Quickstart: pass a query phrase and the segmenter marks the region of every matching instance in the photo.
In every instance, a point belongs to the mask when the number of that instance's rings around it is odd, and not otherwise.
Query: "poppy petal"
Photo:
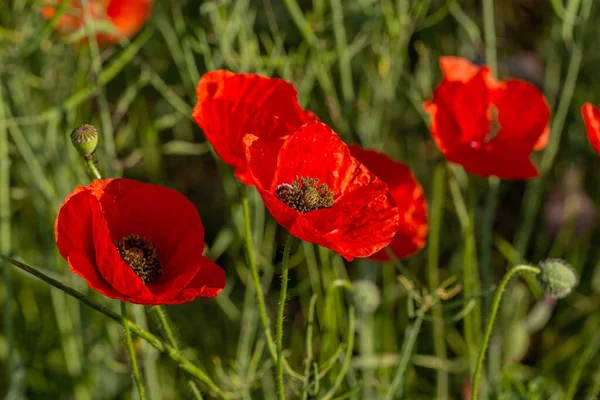
[[[506,82],[503,87],[491,92],[491,101],[498,109],[498,121],[502,129],[493,140],[494,144],[501,143],[525,153],[530,153],[546,131],[550,115],[550,109],[542,93],[533,85],[523,81],[513,79]]]
[[[184,289],[173,298],[168,301],[169,304],[178,304],[191,301],[196,297],[216,297],[226,285],[226,279],[224,270],[213,261],[207,258],[204,258],[201,267],[195,277],[188,284]]]
[[[92,265],[87,257],[78,251],[72,251],[67,258],[69,264],[70,270],[88,282],[89,287],[110,298],[116,298],[125,301],[130,301],[129,297],[123,295],[114,289],[102,276],[94,265]]]
[[[271,139],[288,134],[310,120],[316,119],[315,115],[302,109],[297,102],[297,93],[292,84],[280,79],[269,78],[254,74],[235,74],[228,71],[220,70],[203,74],[196,91],[197,101],[193,111],[193,118],[204,132],[207,139],[221,158],[228,164],[234,167],[238,178],[247,184],[243,136],[249,134]]]
[[[600,109],[599,109],[588,102],[582,106],[581,111],[584,121],[586,127],[586,131],[588,139],[591,145],[596,152],[600,154]]]
[[[356,145],[351,145],[350,150],[352,155],[380,179],[387,184],[391,195],[399,210],[400,221],[399,228],[389,246],[397,259],[401,259],[411,255],[424,247],[428,230],[427,219],[427,204],[422,187],[405,164],[393,161],[389,156],[374,150],[365,150]],[[369,258],[388,262],[389,257],[385,250],[381,250]]]

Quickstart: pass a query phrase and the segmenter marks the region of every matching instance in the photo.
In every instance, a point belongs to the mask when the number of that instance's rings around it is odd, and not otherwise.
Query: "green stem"
[[[284,248],[282,263],[282,279],[276,327],[277,359],[277,373],[279,396],[281,400],[285,400],[285,392],[283,376],[283,324],[285,308],[285,304],[287,293],[289,265],[289,256],[292,240],[293,242],[293,236],[289,233]]]
[[[430,293],[435,293],[439,285],[439,250],[440,234],[443,215],[444,189],[444,178],[445,166],[440,163],[436,168],[434,173],[433,180],[432,201],[430,211],[430,229],[428,243],[428,257],[427,272],[428,284]],[[443,312],[441,305],[437,304],[432,308],[433,324],[434,348],[436,357],[445,360],[447,356],[445,340]],[[440,369],[437,372],[437,399],[448,399],[448,372]]]
[[[425,308],[421,307],[417,312],[417,316],[414,324],[410,329],[403,343],[401,351],[401,358],[396,372],[385,398],[386,400],[390,400],[394,398],[402,398],[403,384],[404,376],[412,355],[412,352],[417,339],[420,328],[425,315]]]
[[[497,74],[497,65],[496,42],[494,11],[494,0],[483,0],[483,23],[485,47],[486,60],[486,64],[490,66],[493,74]]]
[[[590,360],[594,357],[597,352],[600,345],[600,329],[597,329],[592,340],[589,340],[581,353],[581,355],[573,372],[570,377],[566,393],[562,400],[572,400],[575,396],[579,382],[586,366]],[[598,378],[598,372],[596,372],[593,378],[593,382],[591,390],[587,397],[590,398],[597,399],[598,390],[596,388],[599,382],[597,382]]]
[[[493,326],[502,298],[502,294],[512,276],[516,273],[522,271],[530,272],[534,274],[540,274],[540,269],[536,267],[528,265],[518,265],[509,270],[504,276],[497,289],[494,298],[490,314],[488,320],[483,340],[479,354],[472,382],[472,391],[471,400],[477,400],[477,396],[481,371],[486,352],[492,332]]]
[[[10,195],[11,191],[10,184],[10,163],[8,143],[8,131],[5,125],[4,105],[2,87],[2,80],[0,80],[0,253],[10,254],[12,246],[11,239],[11,208]],[[12,283],[10,272],[8,268],[4,268],[2,274],[2,278],[5,289],[3,317],[4,332],[8,349],[6,364],[7,368],[6,371],[10,381],[14,346],[13,341],[12,308],[13,304]]]
[[[251,272],[258,304],[260,317],[268,348],[272,358],[276,363],[278,358],[277,351],[270,328],[270,321],[267,313],[264,294],[262,287],[254,253],[252,238],[251,222],[250,218],[248,196],[248,190],[247,186],[243,185],[241,191],[241,197],[244,219],[246,254],[247,252],[247,260],[250,265]],[[283,359],[283,366],[288,374],[300,380],[304,380],[303,375],[299,374],[292,369],[287,362],[287,360]]]
[[[481,264],[482,278],[484,291],[492,287],[494,281],[493,276],[493,271],[491,263],[491,253],[493,245],[493,231],[494,219],[500,181],[497,177],[490,177],[488,180],[488,192],[484,215],[483,216],[481,231]],[[489,294],[486,294],[483,299],[484,307],[484,312],[488,312],[490,304],[489,303]]]
[[[129,356],[134,379],[139,393],[140,400],[145,400],[145,393],[141,377],[139,370],[137,361],[136,356],[133,345],[130,328],[128,324],[127,313],[127,303],[123,301],[121,303],[121,309],[122,325],[124,326],[125,336],[127,351]]]
[[[551,134],[549,142],[542,159],[540,166],[541,177],[530,183],[527,190],[524,201],[525,212],[523,217],[521,226],[516,235],[515,246],[520,255],[524,255],[530,241],[534,223],[539,214],[544,178],[551,168],[558,151],[560,140],[574,92],[583,56],[583,44],[587,23],[590,17],[593,0],[584,0],[578,20],[581,27],[581,37],[573,47],[563,89],[551,127]]]
[[[330,400],[335,394],[338,389],[341,385],[345,377],[347,371],[350,365],[354,348],[355,319],[354,307],[351,306],[349,309],[349,315],[348,332],[347,345],[343,363],[339,373],[335,380],[333,385],[331,388],[321,400]]]
[[[143,339],[159,351],[165,354],[179,365],[178,366],[200,381],[204,383],[221,398],[225,399],[228,398],[216,385],[209,376],[192,363],[171,346],[166,344],[153,334],[104,306],[91,300],[81,293],[74,289],[50,277],[30,266],[14,259],[0,254],[1,259],[40,279],[45,282],[75,298],[87,306],[103,314],[109,318],[123,325],[127,325],[132,333]]]
[[[101,180],[102,178],[96,163],[93,154],[89,156],[85,157],[85,162],[88,169],[91,172],[95,179]]]
[[[154,311],[159,321],[159,325],[162,332],[170,346],[179,352],[179,347],[174,333],[171,327],[170,321],[163,307],[159,305],[152,307],[152,311]],[[197,400],[203,399],[202,398],[201,394],[196,384],[193,380],[188,378],[187,380],[188,386],[193,396]]]

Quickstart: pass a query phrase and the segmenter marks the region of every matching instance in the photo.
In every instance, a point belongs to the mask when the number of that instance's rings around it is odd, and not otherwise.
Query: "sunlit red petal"
[[[205,133],[207,139],[212,145],[219,156],[227,163],[235,168],[236,176],[248,185],[243,138],[247,133],[266,139],[271,139],[291,133],[303,124],[316,118],[313,114],[302,109],[297,102],[297,93],[293,86],[284,80],[252,74],[235,74],[228,71],[218,70],[203,75],[196,89],[197,101],[193,111],[193,118]]]
[[[586,127],[586,131],[588,139],[590,143],[596,152],[600,154],[600,109],[599,109],[588,102],[582,106],[581,111],[584,121]]]
[[[389,246],[397,260],[411,255],[423,247],[425,243],[428,229],[427,220],[427,206],[422,187],[405,164],[394,161],[385,154],[372,150],[365,150],[354,144],[350,148],[352,155],[380,179],[387,184],[391,195],[398,208],[399,214],[399,228]],[[389,260],[389,255],[382,249],[370,258],[385,261]]]

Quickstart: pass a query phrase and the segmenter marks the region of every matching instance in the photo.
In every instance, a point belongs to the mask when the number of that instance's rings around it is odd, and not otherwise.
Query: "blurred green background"
[[[280,77],[294,83],[301,104],[318,115],[347,141],[379,149],[410,165],[426,191],[431,205],[434,168],[444,173],[438,200],[444,210],[439,243],[439,282],[455,277],[460,285],[466,263],[476,267],[487,180],[466,175],[459,167],[446,165],[428,132],[422,101],[429,98],[440,76],[437,57],[457,54],[477,62],[485,62],[480,0],[287,0],[155,1],[151,18],[131,41],[99,48],[69,42],[54,35],[52,25],[40,16],[41,1],[3,0],[0,9],[0,253],[18,258],[114,309],[118,303],[89,290],[85,282],[71,272],[55,248],[53,223],[62,200],[75,186],[90,183],[81,159],[68,141],[69,132],[83,123],[93,123],[102,134],[98,157],[104,176],[122,176],[172,187],[187,195],[197,206],[205,226],[209,254],[227,271],[227,288],[216,298],[167,308],[179,336],[183,354],[201,366],[224,390],[241,398],[271,399],[276,397],[274,367],[265,346],[243,248],[243,226],[238,183],[229,167],[218,159],[191,118],[197,81],[204,72],[220,68]],[[497,283],[507,267],[525,259],[534,262],[549,257],[564,257],[583,277],[576,293],[558,303],[544,296],[534,282],[516,279],[506,293],[488,358],[491,399],[562,399],[575,381],[577,399],[592,392],[600,377],[600,272],[594,207],[600,196],[597,174],[600,158],[588,145],[579,109],[585,100],[600,105],[598,3],[585,15],[590,0],[504,0],[495,2],[499,76],[527,79],[542,89],[553,110],[553,131],[549,149],[533,156],[545,175],[535,183],[507,181],[501,183],[494,227],[493,281]],[[295,242],[283,343],[291,365],[303,372],[309,301],[317,294],[313,356],[323,372],[315,399],[331,389],[344,361],[343,352],[348,341],[348,306],[358,306],[353,356],[336,398],[378,399],[387,391],[403,354],[402,347],[420,306],[416,294],[432,285],[425,269],[438,249],[427,248],[404,262],[381,264],[362,259],[346,264],[339,255],[309,244]],[[0,261],[0,395],[8,399],[136,399],[120,325],[5,263]],[[425,315],[402,385],[406,399],[461,398],[467,395],[473,364],[472,345],[480,342],[481,300],[494,288],[482,287],[465,297],[462,291],[443,303],[443,313]],[[272,321],[277,307],[283,231],[268,214],[255,192],[250,192],[255,244]],[[142,341],[135,340],[149,399],[191,399],[182,370]],[[375,282],[378,291],[361,295],[376,302],[372,309],[360,308],[367,300],[335,286],[342,280]],[[130,312],[137,323],[159,334],[152,311],[135,305]],[[468,337],[465,315],[480,336]],[[300,397],[290,385],[290,398]]]

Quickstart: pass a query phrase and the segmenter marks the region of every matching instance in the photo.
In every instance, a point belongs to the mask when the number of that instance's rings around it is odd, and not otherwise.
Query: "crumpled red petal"
[[[317,119],[315,115],[302,109],[297,102],[297,93],[293,86],[284,80],[252,74],[235,74],[229,71],[217,70],[203,75],[196,89],[197,101],[193,111],[193,118],[205,133],[207,139],[212,145],[219,156],[228,164],[234,167],[236,175],[243,183],[249,184],[245,163],[245,153],[242,141],[245,134],[252,134],[262,138],[272,139],[291,133],[306,122]]]
[[[356,145],[351,145],[350,150],[352,155],[380,179],[387,184],[391,195],[398,208],[400,219],[399,227],[394,237],[388,246],[397,259],[408,257],[424,247],[428,231],[427,214],[427,204],[422,187],[405,164],[393,161],[390,157],[375,150],[365,150]],[[388,261],[390,257],[385,250],[380,250],[369,258],[380,261]]]
[[[397,208],[392,202],[387,186],[350,155],[349,149],[329,127],[319,122],[309,122],[292,134],[279,141],[264,141],[254,136],[248,135],[245,139],[248,168],[256,186],[266,206],[277,221],[296,237],[334,250],[348,260],[358,257],[367,257],[387,245],[397,229],[399,218]],[[287,206],[274,195],[278,184],[293,182],[297,177],[317,178],[334,192],[334,203],[332,207],[313,211],[303,214]],[[271,154],[268,158],[271,162],[265,162],[264,154]],[[275,151],[277,156],[275,165],[273,161]]]
[[[584,121],[586,128],[586,133],[589,141],[591,145],[596,152],[600,154],[600,109],[587,102],[582,106],[581,111]]]

